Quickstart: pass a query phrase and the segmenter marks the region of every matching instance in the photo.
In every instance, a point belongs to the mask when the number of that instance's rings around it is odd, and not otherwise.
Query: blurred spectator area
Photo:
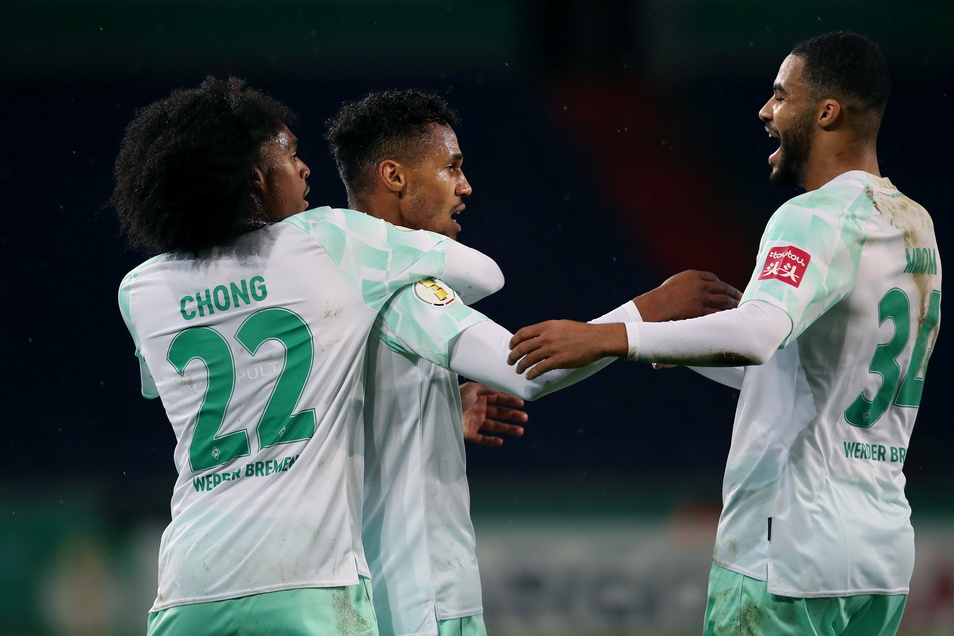
[[[0,116],[4,153],[0,166],[4,219],[0,227],[0,322],[6,354],[0,368],[3,432],[0,438],[0,557],[6,565],[0,578],[0,633],[105,633],[106,626],[125,625],[135,634],[152,592],[155,548],[173,481],[172,434],[159,403],[141,399],[133,348],[118,311],[115,292],[123,275],[144,258],[123,248],[116,221],[104,207],[121,132],[137,108],[210,74],[241,76],[297,110],[301,154],[311,168],[311,204],[345,206],[345,196],[322,137],[324,121],[345,101],[379,89],[411,86],[440,91],[462,115],[458,132],[473,193],[461,218],[461,240],[495,257],[507,276],[507,286],[477,307],[511,330],[548,318],[589,319],[656,285],[683,268],[707,269],[742,289],[750,277],[763,224],[778,205],[796,193],[768,185],[766,158],[774,148],[757,118],[781,61],[796,41],[839,28],[858,31],[880,42],[892,67],[895,84],[879,146],[882,172],[934,214],[942,256],[954,251],[948,190],[954,3],[923,0],[594,0],[488,0],[459,2],[424,0],[1,0],[0,13]],[[680,369],[654,372],[646,366],[617,362],[597,377],[528,406],[527,434],[496,449],[469,448],[468,463],[482,545],[485,578],[528,598],[557,598],[587,553],[520,574],[506,548],[534,523],[565,530],[550,540],[554,550],[616,527],[621,516],[635,537],[710,538],[678,523],[716,509],[737,394]],[[951,533],[953,466],[945,454],[954,441],[943,396],[951,382],[948,337],[941,333],[904,472],[929,559],[920,559],[911,615],[927,628],[952,622],[952,556],[939,538]],[[488,612],[502,626],[525,634],[553,620],[625,633],[627,624],[660,625],[683,610],[651,603],[640,567],[661,568],[636,540],[623,579],[612,567],[581,580],[617,581],[571,619],[544,615],[534,624],[503,596],[488,594]],[[699,608],[691,588],[682,599]],[[687,560],[669,573],[692,570]],[[665,503],[646,504],[647,492]]]

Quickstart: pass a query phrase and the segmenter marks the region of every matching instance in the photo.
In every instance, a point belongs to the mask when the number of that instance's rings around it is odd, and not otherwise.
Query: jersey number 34
[[[872,400],[867,399],[862,391],[843,414],[852,426],[867,428],[875,424],[892,404],[899,407],[918,407],[921,399],[926,369],[940,315],[941,292],[937,290],[932,291],[927,312],[917,332],[910,363],[905,373],[896,360],[908,346],[911,332],[910,303],[907,295],[901,289],[893,288],[884,295],[878,305],[880,325],[890,318],[894,325],[894,335],[888,343],[878,345],[869,367],[869,372],[880,375],[882,379],[880,387]]]

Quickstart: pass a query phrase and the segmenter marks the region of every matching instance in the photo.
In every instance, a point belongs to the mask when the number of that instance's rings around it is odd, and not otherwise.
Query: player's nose
[[[461,178],[457,185],[456,194],[461,197],[469,196],[472,192],[472,188],[467,179],[462,172]]]

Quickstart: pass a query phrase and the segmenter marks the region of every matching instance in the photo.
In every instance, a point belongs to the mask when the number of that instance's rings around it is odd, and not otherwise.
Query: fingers
[[[488,404],[503,405],[517,407],[522,407],[525,403],[523,399],[501,392],[496,392],[488,398]]]
[[[526,412],[505,407],[492,405],[488,405],[486,411],[486,418],[494,420],[503,420],[522,423],[528,421],[529,417]]]
[[[696,278],[706,281],[719,281],[718,277],[715,273],[707,271],[693,270],[687,270],[686,274],[687,273],[692,275]]]
[[[481,431],[486,431],[491,433],[500,434],[516,437],[522,436],[524,433],[524,427],[497,421],[486,419],[481,427]]]
[[[524,428],[520,426],[503,423],[488,419],[485,419],[481,426],[481,430],[496,434],[494,435],[485,435],[478,431],[474,431],[465,436],[466,441],[482,446],[489,447],[498,447],[504,444],[504,440],[496,435],[506,435],[514,437],[521,437],[524,433]]]
[[[473,392],[474,397],[487,395],[489,396],[498,392],[494,389],[478,382],[469,381],[461,384],[459,388],[462,394],[466,392]]]
[[[509,346],[512,351],[508,358],[508,364],[513,365],[531,346],[525,343],[531,343],[533,339],[538,337],[543,327],[547,323],[539,323],[519,329],[510,340]],[[515,349],[520,349],[523,353],[516,354]]]
[[[516,370],[518,374],[522,374],[530,368],[549,359],[549,354],[545,352],[542,348],[538,347],[531,350],[525,355],[521,357],[517,366]],[[526,376],[529,381],[540,374],[538,373],[531,376],[530,373]],[[510,354],[512,355],[517,351],[516,349]]]
[[[523,330],[519,330],[511,341],[511,351],[507,359],[507,363],[512,366],[519,360],[539,348],[542,344],[535,339],[521,340],[517,339]],[[522,374],[522,370],[518,367],[517,372]]]
[[[551,358],[547,358],[534,366],[527,372],[526,377],[528,380],[532,380],[547,372],[556,368],[559,368],[556,362]]]
[[[474,433],[473,435],[467,438],[467,441],[480,446],[491,447],[498,447],[504,444],[504,440],[498,437],[490,436],[485,436],[479,433]]]

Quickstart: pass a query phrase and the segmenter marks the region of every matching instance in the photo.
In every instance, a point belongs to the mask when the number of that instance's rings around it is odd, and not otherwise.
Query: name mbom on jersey
[[[938,262],[936,249],[915,247],[915,248],[905,248],[906,264],[905,273],[926,274],[934,275],[938,273]]]
[[[216,286],[202,291],[198,291],[193,295],[187,295],[180,299],[180,314],[186,320],[193,320],[196,316],[205,317],[206,311],[210,315],[214,314],[215,310],[224,311],[238,307],[242,304],[249,305],[254,301],[259,302],[267,298],[267,289],[264,277],[259,274],[248,279]]]

